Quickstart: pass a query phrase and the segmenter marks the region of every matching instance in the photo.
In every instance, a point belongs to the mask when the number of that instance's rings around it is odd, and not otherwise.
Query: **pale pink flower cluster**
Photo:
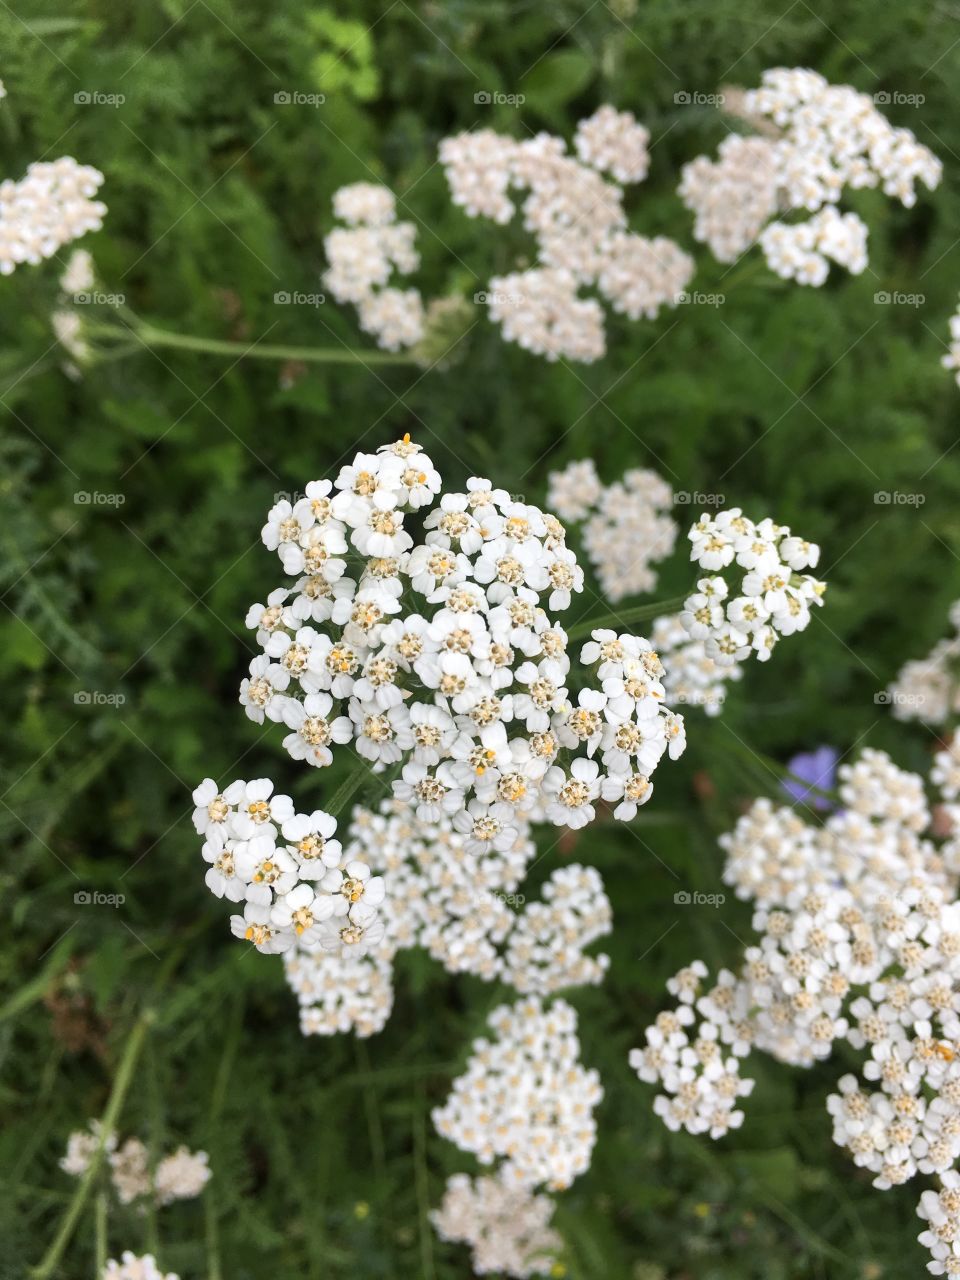
[[[545,133],[521,142],[486,128],[444,138],[438,151],[455,201],[471,217],[486,217],[503,226],[518,212],[512,192],[527,191],[522,207],[523,227],[535,237],[538,265],[495,277],[481,296],[507,339],[549,360],[568,359],[590,363],[604,354],[606,348],[602,307],[596,298],[584,295],[582,289],[593,287],[615,310],[631,319],[655,317],[664,305],[674,306],[693,274],[694,261],[667,237],[645,238],[628,231],[621,184],[640,182],[647,174],[649,133],[629,114],[605,105],[578,126],[574,140],[577,157],[568,154],[564,140]]]
[[[731,262],[758,241],[770,267],[780,275],[804,284],[821,285],[826,280],[831,260],[856,275],[867,267],[867,225],[854,213],[841,214],[835,209],[845,190],[879,186],[885,194],[910,207],[915,203],[917,182],[933,190],[942,177],[942,163],[907,129],[891,127],[870,98],[848,86],[831,86],[819,73],[801,68],[776,68],[763,73],[761,86],[740,96],[740,109],[747,124],[754,124],[763,136],[744,138],[731,135],[721,144],[716,161],[702,156],[685,166],[679,190],[684,203],[695,213],[695,238],[706,243],[720,262]],[[808,221],[771,221],[779,212],[814,214]]]
[[[86,1130],[75,1131],[69,1136],[66,1153],[60,1161],[60,1167],[71,1176],[80,1177],[86,1172],[99,1147],[103,1147],[114,1191],[121,1204],[150,1200],[161,1208],[178,1200],[197,1198],[211,1177],[206,1151],[190,1152],[184,1145],[151,1166],[149,1149],[136,1137],[127,1138],[121,1146],[115,1134],[109,1133],[104,1137],[100,1123],[94,1119]]]
[[[960,846],[957,835],[936,839],[922,777],[898,769],[885,753],[867,749],[853,765],[840,766],[840,807],[821,825],[810,825],[791,810],[760,799],[721,842],[727,856],[724,879],[740,897],[754,900],[757,943],[746,948],[739,971],[722,970],[710,986],[705,965],[696,961],[667,984],[678,1005],[660,1014],[630,1061],[642,1079],[663,1088],[654,1108],[670,1127],[718,1136],[743,1121],[738,1099],[748,1096],[753,1083],[739,1075],[740,1062],[755,1048],[793,1065],[808,1066],[831,1055],[840,1040],[862,1054],[861,1074],[845,1073],[827,1100],[835,1140],[882,1190],[924,1174],[941,1178],[942,1193],[924,1192],[919,1211],[930,1225],[920,1240],[932,1250],[932,1274],[960,1274],[960,1241],[955,1233],[957,1176],[953,1168],[960,1156]],[[948,803],[957,796],[960,780],[956,751],[940,752],[932,776]]]
[[[376,337],[379,346],[394,352],[416,345],[424,336],[424,308],[420,292],[416,288],[402,289],[390,283],[394,275],[402,277],[416,270],[421,260],[415,248],[416,228],[413,223],[397,221],[395,197],[388,187],[362,182],[339,189],[333,197],[334,215],[347,225],[336,228],[325,237],[324,246],[329,265],[322,280],[337,302],[357,305],[362,330]]]

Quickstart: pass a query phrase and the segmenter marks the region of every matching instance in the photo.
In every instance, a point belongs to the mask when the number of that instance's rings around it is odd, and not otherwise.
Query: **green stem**
[[[73,1235],[81,1215],[91,1194],[104,1157],[106,1140],[113,1131],[131,1082],[148,1030],[156,1017],[152,1010],[144,1010],[128,1038],[107,1105],[100,1122],[100,1138],[87,1169],[80,1179],[55,1238],[41,1261],[30,1273],[34,1280],[47,1280],[54,1272]]]
[[[432,1230],[429,1217],[429,1183],[426,1159],[426,1104],[423,1086],[419,1085],[416,1091],[416,1106],[414,1116],[414,1130],[413,1135],[416,1195],[418,1206],[421,1272],[425,1280],[433,1280],[435,1274],[433,1262],[432,1243]]]
[[[135,330],[143,343],[150,347],[165,347],[228,356],[325,364],[410,365],[416,363],[409,354],[378,351],[279,345],[229,341],[175,333],[142,324]]]
[[[106,1190],[100,1190],[97,1194],[95,1205],[95,1280],[102,1280],[103,1272],[106,1266],[108,1251],[108,1237],[107,1226],[108,1202]]]
[[[594,629],[616,629],[629,626],[636,622],[644,621],[675,612],[683,605],[686,597],[679,597],[665,601],[629,607],[622,610],[612,611],[606,615],[578,622],[568,629],[568,638],[573,641],[589,638]]]
[[[334,793],[330,800],[323,805],[324,811],[336,817],[346,805],[364,780],[371,776],[371,767],[366,761],[361,761],[357,768],[351,773]]]

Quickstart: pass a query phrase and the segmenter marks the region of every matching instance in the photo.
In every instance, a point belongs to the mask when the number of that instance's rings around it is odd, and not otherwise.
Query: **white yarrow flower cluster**
[[[691,559],[710,574],[698,581],[697,591],[688,597],[679,618],[691,639],[705,642],[706,653],[721,666],[741,662],[753,653],[761,662],[769,658],[779,638],[805,629],[809,622],[811,606],[821,604],[826,585],[802,570],[815,567],[819,559],[819,546],[791,534],[790,530],[767,519],[755,524],[736,507],[715,515],[705,514],[690,528]],[[734,565],[743,572],[738,582],[730,583],[722,572]]]
[[[598,799],[618,799],[632,774],[649,776],[666,749],[675,759],[684,745],[682,720],[663,703],[662,667],[645,639],[604,634],[605,649],[588,642],[576,668],[568,655],[568,635],[546,610],[565,610],[583,586],[583,574],[558,519],[473,477],[463,492],[441,493],[441,478],[425,454],[406,437],[374,454],[358,454],[334,481],[313,481],[296,505],[281,500],[271,511],[262,536],[296,582],[251,608],[247,620],[262,648],[241,688],[241,701],[251,719],[283,722],[290,731],[283,743],[293,757],[319,767],[331,763],[334,745],[349,742],[377,771],[396,766],[393,794],[429,823],[448,815],[456,827],[488,847],[520,820],[543,820],[576,828],[592,820]]]
[[[922,778],[897,768],[885,753],[869,749],[839,770],[841,807],[818,826],[803,821],[794,810],[760,799],[721,842],[727,856],[724,878],[742,898],[754,899],[757,944],[747,947],[739,971],[721,970],[711,988],[705,966],[697,960],[667,984],[678,1005],[661,1013],[630,1060],[641,1078],[664,1089],[654,1108],[670,1127],[718,1136],[743,1120],[736,1103],[753,1085],[739,1075],[739,1064],[754,1047],[794,1066],[808,1066],[831,1055],[840,1040],[862,1055],[861,1074],[845,1073],[827,1100],[834,1138],[883,1190],[923,1174],[940,1177],[942,1193],[923,1192],[919,1212],[929,1225],[920,1239],[932,1252],[931,1274],[960,1274],[960,1251],[954,1250],[960,1141],[960,841],[955,834],[937,842]],[[948,802],[960,786],[956,752],[940,752],[932,776]]]
[[[960,385],[960,309],[949,319],[950,341],[947,354],[940,359],[943,367],[954,370],[956,382]]]
[[[651,644],[664,661],[665,673],[663,682],[666,696],[671,705],[700,707],[710,717],[721,714],[727,693],[727,685],[740,680],[743,673],[743,667],[737,661],[720,663],[708,653],[707,644],[703,639],[691,639],[678,613],[655,618],[651,631]]]
[[[960,611],[960,600],[950,607],[949,618],[954,633],[939,641],[925,658],[907,661],[886,693],[886,700],[892,707],[894,716],[901,720],[918,720],[931,725],[940,725],[960,713]]]
[[[211,1176],[206,1151],[190,1152],[184,1145],[151,1167],[149,1150],[139,1138],[129,1137],[121,1146],[115,1134],[109,1133],[104,1137],[100,1123],[93,1119],[86,1130],[76,1131],[69,1136],[66,1153],[59,1163],[62,1170],[72,1176],[79,1177],[86,1173],[97,1150],[102,1146],[105,1154],[114,1191],[120,1203],[124,1205],[149,1198],[160,1208],[178,1200],[193,1199],[200,1195]]]
[[[180,1280],[176,1273],[163,1273],[152,1254],[137,1256],[130,1249],[123,1252],[120,1262],[114,1259],[108,1260],[102,1273],[102,1280]]]
[[[591,459],[571,463],[561,471],[550,473],[548,480],[548,503],[564,521],[582,523],[581,538],[605,598],[616,604],[627,597],[651,592],[657,585],[657,573],[651,566],[673,552],[678,528],[671,515],[674,498],[672,487],[654,471],[639,468],[628,470],[621,479],[608,486],[602,484]]]
[[[364,861],[389,882],[390,892],[381,909],[384,938],[357,960],[302,941],[285,955],[287,979],[299,998],[303,1034],[336,1034],[352,1030],[362,1038],[380,1031],[391,1013],[393,962],[398,951],[420,947],[452,973],[471,973],[485,980],[506,982],[519,992],[547,995],[574,985],[599,984],[607,969],[608,957],[585,955],[585,949],[612,928],[612,909],[596,870],[573,864],[554,870],[543,887],[541,902],[528,902],[519,887],[537,852],[526,821],[517,821],[489,843],[456,829],[448,817],[426,822],[398,801],[385,801],[376,813],[357,807],[347,833],[345,859]]]
[[[550,1274],[563,1247],[563,1239],[549,1226],[555,1207],[551,1197],[509,1185],[499,1175],[487,1175],[474,1178],[460,1172],[449,1177],[441,1205],[429,1215],[432,1223],[441,1240],[468,1244],[472,1251],[472,1268],[476,1275],[504,1275],[524,1280],[529,1277]]]
[[[388,188],[372,183],[361,182],[338,189],[333,198],[334,215],[347,225],[333,229],[325,238],[324,245],[329,266],[322,281],[338,302],[354,304],[358,310],[361,328],[375,337],[379,346],[393,352],[412,347],[424,337],[424,308],[420,292],[416,288],[402,289],[390,284],[391,278],[409,275],[419,267],[420,258],[415,248],[416,228],[412,222],[397,221],[395,197]]]
[[[204,840],[202,855],[208,866],[205,883],[214,895],[243,906],[243,913],[230,918],[233,935],[250,942],[263,954],[284,953],[298,942],[357,953],[375,945],[384,934],[377,910],[384,897],[384,883],[364,862],[344,855],[340,841],[335,839],[336,819],[320,809],[308,815],[296,813],[290,797],[274,794],[271,780],[235,781],[221,791],[209,777],[194,792],[194,825]]]
[[[575,1010],[563,1000],[556,1000],[547,1008],[534,998],[496,1008],[487,1020],[496,1038],[476,1040],[464,1075],[455,1080],[445,1105],[432,1112],[437,1131],[487,1166],[501,1160],[497,1170],[505,1185],[532,1191],[541,1186],[562,1191],[589,1165],[597,1131],[592,1112],[603,1096],[597,1073],[580,1065]]]
[[[24,178],[16,182],[9,179],[0,183],[0,274],[9,275],[21,264],[35,265],[55,255],[61,248],[91,231],[99,230],[107,211],[103,203],[94,199],[103,181],[103,174],[95,168],[78,164],[72,157],[63,157],[51,162],[37,162],[30,165]]]
[[[694,237],[707,243],[718,260],[730,263],[757,241],[773,271],[804,284],[823,285],[832,260],[856,275],[867,266],[867,227],[854,213],[840,214],[836,207],[846,189],[877,187],[909,208],[915,203],[917,182],[933,190],[942,177],[942,163],[906,129],[892,127],[877,109],[872,98],[847,86],[832,86],[814,70],[779,68],[764,72],[760,88],[739,95],[741,114],[762,136],[744,138],[732,135],[721,144],[716,161],[702,156],[685,166],[679,192],[696,217]],[[806,222],[771,222],[779,213],[803,213],[814,215]]]
[[[617,311],[631,319],[655,317],[663,305],[674,305],[693,275],[694,261],[667,237],[645,238],[627,231],[623,185],[642,181],[648,169],[648,132],[629,114],[604,105],[579,125],[573,142],[578,158],[569,155],[562,139],[543,133],[521,142],[486,128],[444,138],[438,151],[455,201],[471,217],[486,217],[501,225],[511,222],[517,210],[511,192],[525,189],[522,211],[524,228],[534,235],[539,266],[495,277],[482,297],[506,339],[547,358],[592,362],[605,353],[603,310],[598,300],[581,292],[591,286]]]

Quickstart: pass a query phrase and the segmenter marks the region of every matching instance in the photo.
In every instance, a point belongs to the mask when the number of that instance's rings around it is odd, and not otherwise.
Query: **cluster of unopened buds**
[[[697,591],[688,598],[679,619],[692,640],[705,642],[706,654],[721,666],[739,663],[754,653],[761,662],[769,658],[780,637],[804,630],[810,621],[812,605],[821,605],[826,585],[802,570],[817,566],[820,547],[799,537],[767,518],[756,524],[735,507],[715,515],[704,514],[690,529],[691,560],[710,573],[697,583]],[[744,572],[732,588],[723,572],[735,565]]]
[[[739,1074],[740,1063],[754,1048],[792,1065],[808,1066],[831,1055],[843,1040],[864,1057],[861,1075],[844,1074],[827,1102],[835,1139],[883,1190],[924,1174],[940,1178],[941,1192],[923,1192],[919,1212],[930,1224],[920,1240],[932,1251],[931,1274],[960,1274],[956,1161],[960,1152],[960,838],[935,839],[923,778],[897,768],[885,753],[867,749],[854,764],[840,766],[840,807],[821,824],[809,824],[794,811],[760,799],[721,842],[727,856],[724,880],[742,898],[754,901],[757,944],[747,947],[739,971],[722,970],[710,986],[706,966],[696,960],[667,984],[677,1006],[660,1014],[630,1059],[641,1079],[662,1086],[654,1108],[668,1126],[718,1137],[744,1120],[738,1102],[749,1094],[753,1083]],[[947,749],[937,754],[932,775],[954,821],[958,812],[949,804],[960,792],[958,753]]]
[[[760,88],[736,95],[736,111],[759,136],[730,135],[722,141],[716,161],[702,155],[684,168],[679,194],[696,217],[694,233],[723,262],[732,262],[758,241],[770,267],[781,276],[804,284],[823,285],[832,261],[855,274],[867,267],[867,227],[856,213],[840,213],[836,207],[845,190],[877,187],[909,208],[915,203],[917,182],[933,190],[943,176],[941,162],[907,129],[893,127],[877,109],[873,99],[847,86],[833,86],[813,70],[778,68],[764,72]],[[813,214],[807,221],[779,221],[778,214]]]
[[[535,236],[538,266],[492,278],[482,298],[506,339],[550,360],[594,361],[605,353],[604,313],[600,301],[581,292],[591,286],[617,311],[631,319],[654,318],[662,306],[673,306],[693,275],[694,261],[668,237],[645,238],[627,230],[623,184],[642,182],[649,167],[649,132],[630,114],[605,105],[579,124],[574,139],[575,157],[567,153],[564,140],[543,132],[522,142],[488,129],[471,130],[442,140],[439,152],[455,202],[471,217],[486,217],[503,226],[517,213],[511,191],[526,190],[522,211],[524,228]]]
[[[162,1207],[179,1200],[191,1199],[200,1195],[211,1176],[206,1151],[191,1152],[184,1146],[152,1165],[148,1148],[139,1138],[131,1137],[120,1144],[114,1133],[104,1134],[98,1122],[93,1120],[87,1129],[74,1132],[69,1137],[66,1153],[59,1163],[63,1171],[76,1178],[85,1174],[98,1150],[104,1150],[114,1192],[121,1204],[149,1203]]]

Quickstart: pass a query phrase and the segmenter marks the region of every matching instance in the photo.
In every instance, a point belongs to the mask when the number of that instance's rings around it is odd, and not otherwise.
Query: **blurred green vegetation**
[[[235,700],[252,649],[243,614],[280,579],[258,533],[273,496],[330,473],[344,456],[411,431],[452,484],[474,471],[540,501],[551,467],[590,454],[608,481],[630,466],[655,466],[677,489],[721,494],[756,518],[769,514],[822,544],[829,599],[807,633],[749,672],[716,723],[689,716],[691,747],[631,830],[597,827],[561,848],[601,867],[617,918],[606,987],[574,994],[585,1062],[600,1069],[606,1091],[594,1164],[558,1205],[568,1275],[578,1280],[896,1278],[920,1273],[914,1187],[878,1194],[832,1145],[822,1100],[839,1064],[802,1074],[761,1059],[744,1129],[716,1145],[666,1133],[625,1059],[659,1004],[663,979],[690,957],[729,962],[749,930],[749,909],[675,910],[675,885],[716,892],[722,859],[714,841],[748,797],[775,784],[745,746],[780,760],[818,743],[886,746],[904,766],[923,766],[933,741],[923,729],[898,727],[874,700],[905,658],[927,652],[960,588],[959,391],[939,364],[960,281],[960,133],[954,92],[960,65],[960,7],[838,0],[822,13],[802,0],[709,0],[355,2],[331,7],[246,0],[15,0],[0,7],[3,172],[67,152],[105,171],[106,228],[87,240],[105,287],[160,326],[222,338],[368,348],[348,310],[275,306],[276,291],[316,292],[332,192],[347,181],[386,180],[420,228],[424,293],[472,293],[525,249],[520,236],[469,220],[450,204],[435,147],[448,132],[485,124],[516,133],[563,132],[605,100],[633,111],[653,133],[652,174],[628,199],[634,229],[674,236],[698,256],[697,290],[724,294],[722,307],[683,306],[651,323],[609,322],[609,356],[592,367],[551,366],[504,344],[481,311],[448,370],[331,366],[307,370],[166,351],[102,365],[78,382],[63,375],[49,329],[60,265],[20,270],[0,283],[0,601],[2,896],[9,920],[1,959],[0,1279],[19,1277],[43,1254],[75,1187],[56,1167],[69,1132],[103,1110],[124,1045],[144,1008],[158,1011],[119,1125],[162,1150],[183,1142],[208,1150],[215,1178],[201,1201],[165,1209],[159,1223],[163,1267],[193,1279],[466,1276],[467,1252],[435,1241],[425,1217],[448,1173],[470,1162],[434,1135],[429,1117],[502,991],[448,976],[420,955],[401,958],[393,1020],[373,1041],[302,1039],[279,963],[252,958],[229,937],[224,909],[204,891],[188,791],[203,777],[272,775],[307,806],[337,782],[296,769],[279,751],[280,730],[250,725]],[[680,164],[718,144],[728,126],[714,110],[676,103],[674,95],[753,83],[769,65],[811,65],[835,82],[926,99],[887,110],[944,159],[945,183],[909,212],[868,191],[852,200],[870,224],[871,268],[857,279],[837,271],[822,291],[784,285],[751,259],[729,273],[697,246],[675,191]],[[92,1217],[85,1214],[58,1274],[68,1280],[94,1274]],[[110,1253],[145,1246],[145,1223],[132,1211],[110,1217]],[[122,909],[74,905],[78,888],[126,895]],[[664,598],[688,584],[682,550],[662,575]],[[480,91],[525,95],[523,108],[475,104]],[[878,490],[922,494],[923,505],[876,504]],[[879,291],[924,295],[918,307],[875,304]],[[274,102],[289,91],[326,96],[321,108]],[[76,103],[81,92],[124,95],[119,107]],[[122,504],[77,503],[82,493],[122,494]]]

